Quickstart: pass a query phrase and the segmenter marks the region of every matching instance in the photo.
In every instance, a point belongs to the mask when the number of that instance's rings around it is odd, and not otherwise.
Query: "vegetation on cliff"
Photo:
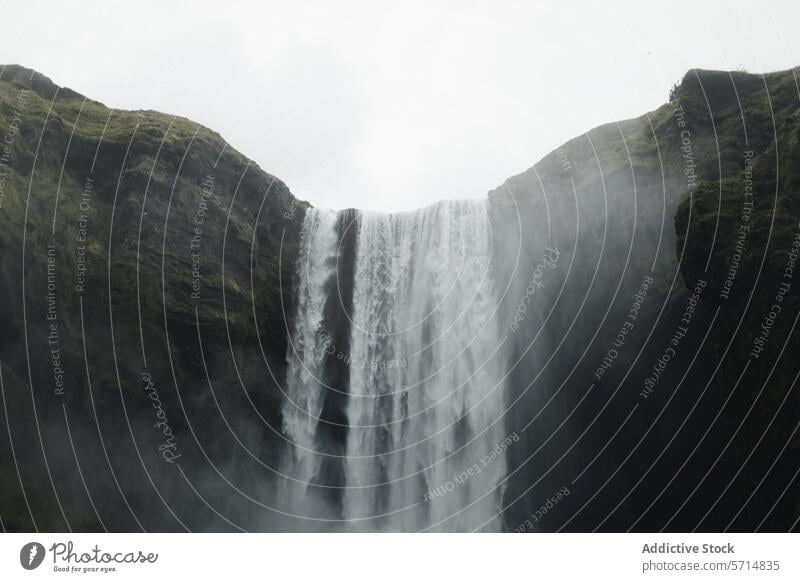
[[[163,462],[142,377],[152,378],[185,459],[205,454],[225,464],[248,453],[220,449],[213,435],[232,426],[251,453],[267,461],[275,456],[280,433],[279,383],[285,366],[287,329],[293,304],[291,287],[298,236],[306,204],[295,199],[284,184],[230,147],[218,134],[186,119],[152,111],[112,110],[21,66],[0,67],[0,164],[2,191],[0,201],[0,318],[3,322],[0,347],[6,413],[13,423],[12,442],[4,438],[3,452],[37,442],[20,460],[20,478],[11,470],[0,474],[0,514],[9,529],[99,528],[100,524],[84,493],[73,486],[74,464],[70,440],[84,443],[77,451],[98,473],[93,497],[110,500],[105,514],[115,529],[178,528],[177,518],[134,519],[118,510],[122,474],[134,496],[158,504],[160,474],[169,483],[176,469]],[[44,438],[41,446],[48,468],[42,466],[37,427],[24,419],[37,419],[54,438]],[[91,434],[96,428],[106,443],[109,463],[101,462],[105,455]],[[225,408],[219,413],[208,395],[210,385]],[[155,484],[149,483],[141,466],[150,468]],[[127,424],[133,438],[126,439],[121,430]],[[19,483],[25,482],[31,510]]]

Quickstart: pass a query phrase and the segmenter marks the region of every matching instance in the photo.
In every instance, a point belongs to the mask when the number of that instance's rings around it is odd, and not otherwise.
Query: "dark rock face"
[[[796,148],[800,94],[792,71],[763,76],[690,70],[679,87],[674,101],[640,118],[601,127],[571,141],[491,193],[499,289],[509,288],[501,300],[510,337],[509,430],[522,433],[524,446],[509,449],[510,478],[506,496],[506,526],[514,530],[565,485],[575,493],[538,518],[533,530],[656,530],[789,529],[799,513],[796,497],[782,496],[800,462],[795,426],[799,397],[793,390],[796,368],[785,355],[796,349],[793,327],[798,312],[796,288],[787,294],[766,356],[750,357],[754,333],[774,302],[798,228]],[[736,252],[747,182],[754,202],[746,247]],[[556,269],[535,269],[549,247],[561,251]],[[732,265],[740,262],[730,296],[721,295]],[[521,305],[526,304],[523,321],[515,331]]]
[[[0,226],[3,334],[0,343],[5,413],[10,421],[14,448],[3,430],[2,517],[6,528],[12,530],[229,528],[207,507],[183,506],[182,499],[196,498],[191,487],[205,487],[204,497],[226,478],[252,488],[244,493],[263,500],[280,441],[280,385],[284,372],[294,259],[306,204],[295,200],[285,185],[230,148],[218,135],[187,120],[158,113],[112,111],[19,66],[0,69],[0,131],[10,138],[5,158]],[[242,527],[256,527],[242,500],[215,499],[230,508]],[[239,467],[256,464],[261,474],[238,475]],[[79,468],[88,478],[86,491],[77,477]]]

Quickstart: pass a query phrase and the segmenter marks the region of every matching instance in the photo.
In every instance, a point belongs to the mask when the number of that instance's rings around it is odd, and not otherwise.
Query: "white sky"
[[[394,210],[415,208],[445,198],[481,197],[508,177],[524,170],[565,141],[600,124],[639,115],[665,102],[670,85],[692,67],[768,72],[800,65],[800,1],[648,2],[415,2],[245,2],[232,1],[171,3],[166,1],[86,2],[4,0],[0,61],[25,65],[114,108],[149,109],[178,114],[209,126],[267,171],[283,179],[297,196],[318,206]]]

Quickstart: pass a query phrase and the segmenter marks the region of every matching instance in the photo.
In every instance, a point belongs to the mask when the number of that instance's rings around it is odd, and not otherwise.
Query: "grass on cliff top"
[[[69,89],[59,87],[38,73],[16,66],[5,66],[0,81],[0,131],[6,131],[15,113],[20,114],[21,124],[40,129],[46,118],[49,123],[60,124],[67,133],[91,141],[99,141],[102,135],[103,142],[127,144],[135,128],[139,125],[139,131],[151,135],[165,136],[165,145],[185,144],[194,137],[216,144],[242,156],[227,146],[219,134],[185,118],[147,110],[131,111],[108,108],[103,104],[85,97]],[[24,108],[19,107],[21,90],[28,90],[24,95]]]

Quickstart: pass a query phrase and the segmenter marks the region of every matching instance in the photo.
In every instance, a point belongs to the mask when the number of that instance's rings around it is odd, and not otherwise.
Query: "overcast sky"
[[[156,110],[188,117],[215,130],[265,170],[283,179],[297,196],[319,206],[392,210],[416,208],[442,198],[481,197],[512,175],[523,171],[563,142],[603,123],[637,116],[666,102],[669,86],[693,67],[765,72],[800,65],[800,1],[699,2],[455,2],[262,2],[256,7],[234,1],[170,3],[166,1],[80,2],[4,2],[0,61],[30,66],[60,83],[115,108]]]

